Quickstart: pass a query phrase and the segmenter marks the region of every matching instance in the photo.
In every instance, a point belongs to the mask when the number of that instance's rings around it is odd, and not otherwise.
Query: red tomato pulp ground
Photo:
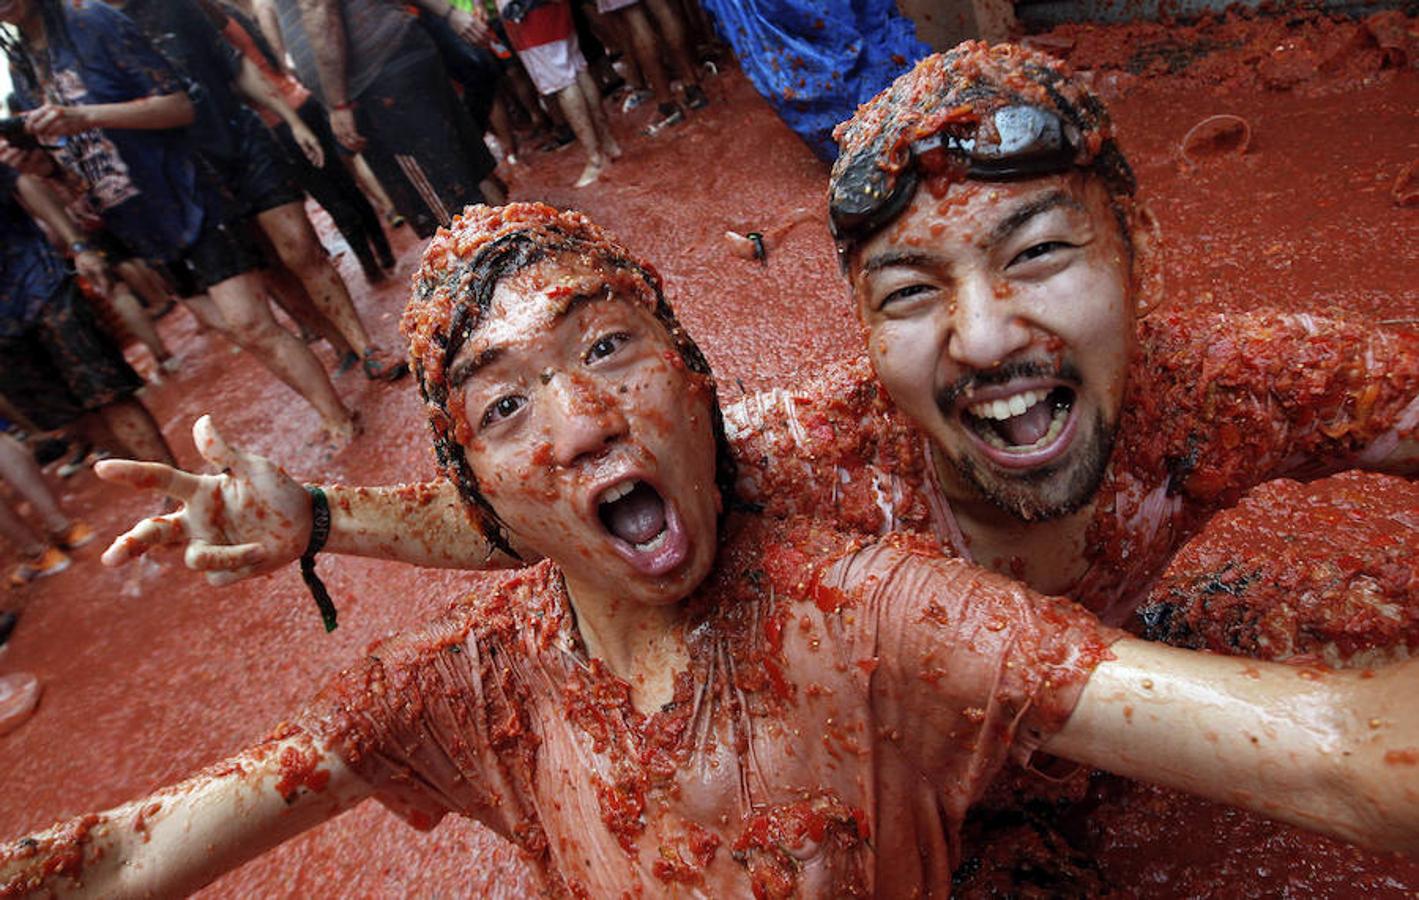
[[[1062,54],[1094,74],[1168,240],[1168,301],[1238,311],[1263,305],[1377,321],[1419,318],[1419,209],[1395,202],[1393,184],[1419,160],[1419,80],[1414,20],[1399,19],[1398,31],[1304,18],[1287,21],[1229,21],[1195,29],[1070,27],[1052,35]],[[0,674],[28,669],[40,677],[45,693],[32,719],[0,740],[0,832],[6,839],[74,814],[102,809],[181,777],[255,741],[372,639],[428,617],[451,593],[477,586],[479,577],[359,560],[323,558],[320,568],[341,611],[341,628],[327,636],[295,570],[216,592],[171,557],[114,571],[98,566],[98,544],[81,550],[71,570],[3,598],[23,619],[0,659]],[[627,154],[591,189],[569,188],[583,162],[575,148],[553,156],[528,151],[511,174],[513,196],[580,208],[661,267],[670,298],[716,368],[724,399],[813,370],[818,362],[854,354],[861,340],[824,226],[826,170],[780,123],[736,70],[709,81],[712,106],[656,140],[637,136],[638,121],[616,120]],[[1419,863],[1383,858],[1153,789],[1119,784],[1128,802],[1108,804],[1082,829],[1108,882],[1132,894],[1269,893],[1299,890],[1313,896],[1401,896],[1419,890]],[[185,465],[199,462],[187,431],[196,415],[210,411],[231,441],[282,461],[298,479],[371,483],[426,479],[434,473],[427,432],[412,380],[387,388],[353,374],[336,379],[343,397],[362,412],[367,430],[353,445],[333,453],[318,444],[316,414],[250,360],[194,328],[181,312],[162,323],[184,367],[146,397]],[[527,886],[513,850],[470,822],[449,821],[428,835],[417,834],[371,803],[226,876],[205,892],[210,896],[525,895]],[[1327,496],[1364,515],[1418,529],[1419,488],[1395,480],[1349,476],[1298,488],[1264,488],[1199,542],[1290,529],[1324,552]],[[110,538],[156,505],[84,474],[62,484],[64,505]],[[418,245],[402,233],[400,269],[390,285],[368,291],[350,260],[341,260],[367,324],[386,345],[397,345],[396,321]],[[1252,143],[1245,154],[1182,162],[1177,144],[1195,123],[1220,112],[1246,118]],[[722,237],[726,229],[770,234],[767,264],[734,256]]]

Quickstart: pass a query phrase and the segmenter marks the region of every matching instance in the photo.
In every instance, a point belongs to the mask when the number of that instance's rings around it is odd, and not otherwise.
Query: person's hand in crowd
[[[452,29],[462,38],[470,44],[482,44],[488,39],[488,29],[486,21],[480,12],[475,13],[455,7],[451,7],[447,20]]]
[[[319,140],[309,128],[298,118],[289,124],[294,138],[307,160],[316,168],[324,168],[325,158],[324,150]]]
[[[338,141],[347,149],[354,153],[359,153],[364,149],[366,141],[357,128],[353,108],[346,106],[331,109],[329,115],[331,127]]]
[[[157,463],[106,459],[94,468],[102,479],[144,490],[157,490],[182,504],[176,512],[146,518],[115,540],[101,557],[104,565],[119,566],[161,546],[185,546],[184,561],[189,568],[206,573],[207,581],[215,586],[233,583],[250,576],[272,571],[298,559],[307,546],[312,526],[311,499],[305,489],[272,461],[227,445],[207,415],[195,422],[192,436],[201,455],[222,472],[214,475],[198,475]]]
[[[50,141],[89,130],[95,127],[88,114],[88,108],[84,106],[69,106],[50,104],[44,104],[29,114],[26,119],[26,129],[44,141]]]
[[[23,174],[44,177],[53,173],[53,162],[43,150],[27,150],[16,147],[0,137],[0,165],[5,165]]]
[[[76,254],[73,261],[75,270],[78,276],[84,279],[100,293],[107,296],[112,284],[107,264],[103,254],[96,250],[88,249]]]

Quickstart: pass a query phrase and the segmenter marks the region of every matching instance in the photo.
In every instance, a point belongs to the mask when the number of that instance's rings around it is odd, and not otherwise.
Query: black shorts
[[[186,249],[178,260],[165,266],[178,296],[185,299],[205,293],[209,287],[245,273],[263,268],[264,258],[262,251],[249,235],[247,223],[227,224],[209,220],[204,223],[194,243]]]
[[[254,113],[239,116],[236,123],[238,137],[239,155],[232,174],[231,188],[236,192],[238,204],[245,218],[294,202],[303,202],[305,196],[276,138]]]
[[[20,412],[45,431],[65,426],[84,414],[134,394],[144,383],[126,361],[119,347],[102,331],[92,311],[73,279],[67,277],[28,330],[14,337],[0,337],[0,393]]]

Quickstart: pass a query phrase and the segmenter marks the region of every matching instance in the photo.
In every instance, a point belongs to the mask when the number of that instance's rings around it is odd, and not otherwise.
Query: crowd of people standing
[[[8,361],[0,375],[0,431],[26,438],[47,457],[62,440],[74,449],[71,471],[92,452],[171,463],[172,453],[140,397],[144,383],[122,350],[134,343],[154,358],[153,380],[182,375],[154,323],[178,302],[207,331],[248,352],[315,409],[330,445],[346,444],[361,427],[310,344],[323,338],[334,352],[336,374],[357,367],[372,381],[397,382],[409,371],[401,356],[375,343],[309,214],[312,202],[323,208],[370,284],[385,282],[396,263],[390,231],[405,227],[425,239],[470,203],[505,203],[508,193],[497,167],[532,163],[518,141],[552,151],[580,142],[588,160],[576,186],[590,185],[620,152],[607,124],[605,107],[658,104],[643,133],[658,136],[707,103],[691,48],[710,44],[708,24],[697,5],[677,0],[483,3],[425,0],[408,7],[382,0],[113,0],[9,0],[0,4],[4,46],[13,86],[0,145],[0,232],[5,236],[0,282],[0,338]],[[64,569],[73,540],[34,502],[49,535],[20,537],[5,509],[6,534],[22,558],[8,570],[12,587]],[[6,471],[6,481],[24,499],[44,483]],[[664,59],[679,80],[676,95]]]

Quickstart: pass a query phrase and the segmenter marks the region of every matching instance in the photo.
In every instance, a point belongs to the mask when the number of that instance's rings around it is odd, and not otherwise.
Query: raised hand
[[[107,459],[94,468],[100,478],[143,490],[157,490],[182,504],[177,511],[141,520],[112,543],[102,556],[103,564],[117,567],[159,546],[184,546],[184,562],[190,569],[205,572],[207,581],[217,587],[279,568],[299,558],[308,543],[311,527],[311,501],[305,489],[269,459],[229,446],[206,415],[196,421],[192,431],[198,450],[207,461],[222,471],[215,475],[198,475],[158,463]]]

